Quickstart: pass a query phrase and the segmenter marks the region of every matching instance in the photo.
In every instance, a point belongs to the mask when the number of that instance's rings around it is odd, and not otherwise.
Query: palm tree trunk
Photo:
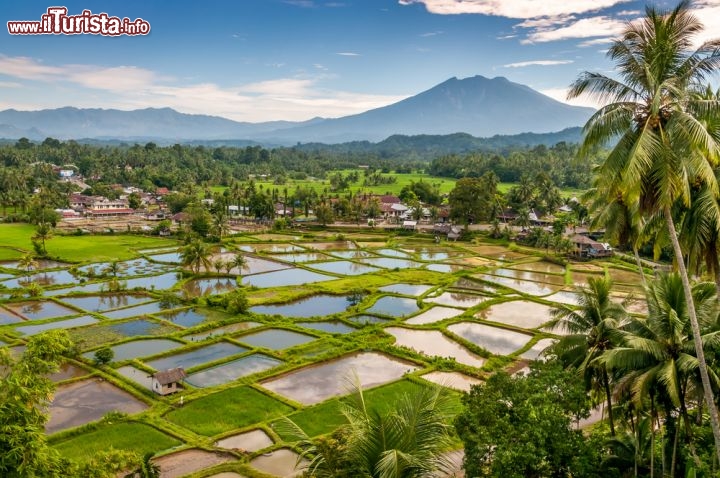
[[[699,366],[705,401],[709,411],[711,423],[715,444],[715,450],[719,461],[720,459],[720,421],[712,390],[705,358],[699,324],[697,319],[696,312],[688,276],[683,259],[682,251],[680,246],[670,208],[665,206],[664,214],[667,222],[668,229],[680,275],[682,282],[690,320],[694,344]]]
[[[637,246],[633,245],[633,251],[637,266],[639,270],[643,287],[645,290],[647,287],[647,283],[642,264],[637,247]]]
[[[615,432],[613,415],[612,404],[611,392],[609,383],[609,379],[607,369],[603,366],[603,379],[606,396],[608,411],[608,416],[610,427],[611,435],[615,437]]]
[[[720,263],[718,263],[714,265],[716,292],[716,294],[718,298],[719,301],[720,299]]]

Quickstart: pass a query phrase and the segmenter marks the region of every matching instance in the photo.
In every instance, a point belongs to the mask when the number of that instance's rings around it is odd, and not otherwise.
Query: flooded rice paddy
[[[623,287],[612,299],[621,302],[628,293],[636,294],[639,275],[610,263],[557,265],[501,246],[463,243],[437,245],[415,239],[346,234],[344,240],[334,241],[334,234],[313,233],[314,238],[278,233],[241,236],[216,249],[212,259],[228,260],[243,253],[247,266],[216,274],[214,268],[197,277],[181,272],[179,246],[142,249],[140,257],[118,263],[117,271],[109,272],[109,263],[71,265],[60,262],[42,264],[39,271],[18,271],[12,262],[1,263],[0,284],[22,287],[29,279],[38,280],[45,298],[4,300],[0,308],[0,344],[22,351],[28,338],[46,330],[68,329],[83,353],[50,377],[61,385],[50,408],[49,433],[96,421],[112,410],[134,414],[151,407],[159,410],[178,405],[178,394],[158,401],[150,391],[151,371],[180,367],[190,370],[181,393],[191,400],[205,396],[216,387],[246,386],[278,395],[304,408],[348,393],[356,374],[365,389],[397,381],[407,374],[463,392],[499,368],[495,360],[487,361],[471,344],[497,355],[509,356],[513,367],[538,358],[561,332],[547,330],[553,306],[577,306],[579,297],[572,287],[607,273]],[[293,476],[296,454],[285,447],[263,456],[263,451],[275,446],[265,421],[209,434],[218,448],[249,452],[246,466],[277,476]],[[156,459],[166,476],[178,476],[210,467],[220,455],[193,448]],[[114,359],[105,371],[130,391],[144,397],[142,401],[109,382],[97,380],[94,352],[105,345],[114,351]],[[221,309],[221,294],[244,287],[250,301],[249,313],[231,314]],[[121,290],[110,293],[112,274],[117,274]],[[434,369],[437,358],[446,358],[442,372]],[[643,314],[643,300],[630,310]],[[231,403],[216,406],[237,407]]]

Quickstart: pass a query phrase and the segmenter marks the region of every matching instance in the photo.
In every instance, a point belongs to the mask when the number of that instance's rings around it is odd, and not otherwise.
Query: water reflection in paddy
[[[556,274],[561,275],[565,274],[565,267],[551,262],[543,261],[536,261],[509,266],[510,268],[519,270],[542,273],[543,274]]]
[[[277,359],[262,354],[256,353],[233,361],[191,374],[186,379],[188,384],[201,388],[219,385],[250,375],[264,371],[284,363]]]
[[[530,360],[535,360],[541,357],[541,355],[549,346],[553,344],[554,340],[549,338],[540,340],[526,351],[519,355],[521,356],[519,357]]]
[[[153,300],[152,298],[143,295],[122,294],[115,295],[90,296],[80,297],[69,297],[61,299],[63,302],[78,308],[93,312],[99,312],[124,307],[132,306]]]
[[[50,301],[32,301],[13,304],[6,304],[5,307],[11,311],[29,320],[47,319],[52,318],[79,314],[76,310],[68,308]]]
[[[454,308],[438,306],[435,306],[405,321],[408,324],[419,325],[437,322],[443,320],[461,315],[465,311]]]
[[[48,376],[51,381],[56,383],[61,381],[66,380],[82,377],[91,373],[87,370],[70,363],[64,363],[59,366],[57,371]]]
[[[354,323],[362,325],[381,323],[388,322],[389,319],[379,317],[371,315],[363,314],[359,315],[353,316],[347,319],[348,320]]]
[[[393,297],[387,296],[377,300],[373,306],[366,310],[366,312],[396,317],[401,317],[413,314],[420,310],[415,299],[404,298],[400,297]]]
[[[354,259],[354,260],[367,258],[370,257],[374,257],[374,255],[368,252],[360,250],[349,250],[347,251],[332,251],[329,253],[333,256],[345,259]]]
[[[128,365],[117,368],[115,371],[122,376],[135,383],[151,391],[152,383],[152,379],[149,373],[129,365]]]
[[[20,322],[24,320],[21,317],[11,311],[7,310],[0,306],[0,325],[10,324]]]
[[[546,300],[563,304],[572,305],[579,305],[579,297],[576,293],[568,291],[561,291],[556,293],[549,296],[545,297]]]
[[[332,334],[344,334],[354,332],[356,329],[342,322],[338,321],[324,321],[320,322],[301,322],[297,323],[298,326],[315,330],[326,332]]]
[[[520,270],[505,268],[499,268],[492,271],[493,275],[505,277],[518,280],[539,282],[563,286],[564,284],[564,276],[548,274],[532,271]]]
[[[434,371],[421,376],[424,379],[436,384],[465,392],[469,392],[472,386],[481,384],[482,380],[456,372],[450,372]]]
[[[143,258],[126,261],[117,262],[117,269],[114,273],[110,271],[111,266],[111,262],[95,263],[86,265],[78,268],[79,273],[91,276],[104,275],[108,276],[115,275],[118,277],[126,277],[142,275],[155,274],[167,271],[172,268],[168,265],[158,264]]]
[[[284,304],[254,306],[249,309],[253,313],[269,315],[274,315],[276,314],[291,317],[303,317],[324,316],[344,312],[351,305],[347,296],[342,296],[323,294],[308,297]]]
[[[147,357],[178,348],[183,346],[183,344],[175,341],[164,339],[147,339],[145,340],[137,340],[128,342],[110,347],[114,353],[113,361],[120,361],[132,359],[140,357]],[[83,353],[83,358],[94,359],[95,351]]]
[[[299,263],[316,261],[320,261],[329,259],[328,256],[321,253],[315,252],[310,252],[306,253],[300,253],[282,254],[270,256],[274,259],[281,261],[293,263],[297,262]]]
[[[329,276],[314,272],[302,269],[292,268],[294,269],[283,270],[243,277],[242,284],[261,288],[268,287],[291,286],[337,279],[335,277]]]
[[[239,247],[240,250],[246,252],[259,252],[261,251],[271,253],[284,253],[301,251],[305,250],[303,248],[295,245],[289,244],[256,244],[250,245],[246,244]]]
[[[309,342],[316,339],[316,337],[288,330],[272,328],[248,334],[235,338],[240,342],[255,347],[260,347],[275,350],[280,350]]]
[[[486,360],[472,353],[464,347],[448,338],[438,331],[434,330],[416,330],[397,327],[389,327],[384,329],[384,331],[394,336],[396,345],[407,347],[428,356],[449,357],[453,358],[459,363],[480,368]]]
[[[406,373],[416,371],[418,367],[409,362],[374,352],[362,352],[319,364],[307,366],[277,378],[266,381],[260,384],[265,388],[305,405],[311,405],[333,397],[348,393],[348,389],[356,374],[363,388],[368,388],[390,382],[398,379]]]
[[[308,267],[322,271],[332,273],[344,275],[351,275],[351,276],[364,274],[378,271],[378,269],[374,267],[349,261],[335,261],[331,262],[327,262],[308,264]]]
[[[175,264],[180,264],[182,261],[182,257],[181,253],[175,252],[167,253],[149,256],[149,259],[156,262],[159,262]]]
[[[427,285],[422,285],[401,283],[384,286],[379,288],[380,291],[402,295],[413,296],[417,297],[423,294],[429,290],[433,288],[433,286]]]
[[[429,302],[444,305],[464,308],[468,308],[476,306],[485,301],[488,300],[488,297],[468,294],[449,292],[445,292],[436,297],[426,298],[422,300],[425,302]]]
[[[36,325],[26,325],[17,327],[14,329],[24,335],[31,336],[48,330],[65,329],[79,327],[96,323],[99,321],[91,316],[82,316],[74,318]]]
[[[408,253],[393,249],[385,248],[383,249],[373,250],[374,253],[386,256],[402,258],[408,258],[409,254]]]
[[[494,305],[476,314],[477,317],[486,320],[531,329],[539,327],[552,319],[551,312],[552,308],[544,305],[528,301],[512,301]]]
[[[36,283],[43,287],[51,287],[56,285],[77,283],[78,279],[67,270],[41,272],[29,276],[25,276],[3,281],[1,284],[9,289],[28,287],[32,283]]]
[[[203,364],[215,361],[245,352],[248,349],[226,342],[220,342],[202,347],[189,351],[165,357],[147,362],[147,365],[157,370],[165,370],[173,368],[180,367],[187,369]]]
[[[39,270],[57,268],[64,267],[69,264],[53,260],[43,259],[35,259],[36,265],[32,269]],[[6,267],[4,268],[24,270],[19,268],[19,261],[0,261],[0,267]]]
[[[186,335],[182,338],[192,342],[196,342],[223,335],[228,335],[237,332],[248,330],[261,325],[261,323],[248,321],[250,322],[241,322],[228,325],[197,333]]]
[[[420,263],[410,260],[394,258],[382,257],[378,257],[376,258],[368,258],[363,260],[364,263],[367,264],[388,269],[399,269],[420,268],[425,264]]]
[[[224,293],[237,288],[237,280],[230,278],[197,278],[190,280],[184,284],[183,283],[182,289],[187,296],[192,297],[198,297],[208,295],[215,295]]]
[[[154,331],[162,328],[162,325],[150,320],[144,319],[129,321],[108,326],[109,329],[117,333],[128,337],[144,335],[155,335]]]
[[[216,442],[215,446],[222,448],[233,450],[236,449],[243,450],[247,452],[253,452],[270,446],[273,444],[273,440],[261,429],[258,429],[226,437]]]
[[[213,310],[204,310],[196,308],[189,309],[186,309],[158,314],[158,316],[177,325],[188,328],[199,324],[207,320],[221,320],[228,317],[226,315]]]
[[[127,289],[142,288],[150,290],[160,290],[172,288],[179,280],[176,272],[170,272],[161,275],[129,279],[124,281]]]
[[[168,304],[159,301],[157,302],[151,302],[127,308],[104,312],[103,315],[108,318],[113,319],[120,319],[160,312],[168,308]]]
[[[431,264],[426,267],[426,269],[432,271],[442,273],[454,273],[460,271],[465,270],[465,267],[460,266],[462,265],[452,264],[437,263],[435,264]]]
[[[531,295],[542,296],[550,294],[559,290],[562,286],[529,281],[520,280],[504,277],[485,274],[474,276],[479,279],[497,284]]]
[[[533,337],[521,333],[482,324],[466,322],[462,322],[448,326],[449,331],[485,349],[494,354],[501,355],[508,355],[523,347]]]

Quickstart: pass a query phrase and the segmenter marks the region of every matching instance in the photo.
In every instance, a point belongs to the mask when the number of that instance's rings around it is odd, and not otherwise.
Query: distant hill
[[[19,138],[42,139],[47,136],[63,139],[91,139],[165,143],[214,140],[218,142],[251,144],[255,142],[272,145],[318,142],[334,144],[355,141],[406,141],[401,136],[432,135],[453,135],[449,140],[472,142],[469,138],[530,133],[549,133],[583,125],[594,110],[564,104],[525,86],[500,77],[489,79],[481,76],[463,79],[452,78],[428,90],[393,104],[354,115],[332,119],[315,118],[302,122],[278,121],[259,123],[238,122],[216,116],[183,114],[169,108],[151,108],[129,111],[109,109],[80,109],[72,107],[35,111],[4,110],[0,112],[0,138]],[[453,136],[464,132],[468,136]]]
[[[579,143],[582,137],[582,131],[580,127],[574,127],[551,133],[524,133],[516,135],[498,135],[487,138],[478,138],[465,133],[457,133],[449,135],[393,135],[380,142],[358,141],[334,144],[316,143],[308,143],[296,145],[296,149],[311,152],[315,151],[334,152],[345,154],[374,154],[380,157],[390,159],[432,159],[441,155],[454,154],[460,154],[477,151],[488,152],[505,152],[512,149],[534,147],[539,145],[552,146],[561,142],[570,143]]]

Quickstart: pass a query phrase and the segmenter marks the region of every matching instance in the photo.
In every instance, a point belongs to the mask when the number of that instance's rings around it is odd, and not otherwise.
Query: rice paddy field
[[[343,423],[337,408],[356,379],[367,392],[369,405],[380,410],[396,395],[438,383],[451,389],[458,402],[462,393],[500,369],[521,370],[559,336],[547,326],[552,308],[577,306],[575,287],[593,276],[610,275],[621,287],[617,300],[640,295],[638,272],[613,261],[563,265],[542,261],[541,251],[483,243],[436,243],[418,236],[391,236],[380,233],[345,233],[339,240],[333,232],[309,234],[263,234],[232,236],[215,255],[242,253],[248,261],[245,268],[227,275],[209,272],[194,277],[178,265],[178,242],[133,236],[54,237],[47,245],[54,260],[39,265],[40,270],[18,270],[16,258],[0,256],[0,346],[21,350],[27,339],[46,330],[67,329],[81,351],[51,378],[58,384],[47,427],[51,444],[68,458],[83,460],[108,447],[144,453],[153,452],[164,476],[207,477],[226,472],[248,477],[289,476],[298,457],[275,426],[282,417],[290,417],[310,436],[324,435]],[[188,373],[179,392],[162,397],[151,390],[152,373],[180,366]],[[28,252],[30,230],[25,226],[2,226],[0,250]],[[247,313],[233,315],[215,306],[217,296],[243,288],[250,302]],[[118,277],[122,288],[111,291],[108,275],[101,273],[110,259],[123,261]],[[105,346],[114,350],[114,360],[106,366],[95,366],[94,353]],[[42,285],[42,296],[28,298],[25,287],[33,281]]]

